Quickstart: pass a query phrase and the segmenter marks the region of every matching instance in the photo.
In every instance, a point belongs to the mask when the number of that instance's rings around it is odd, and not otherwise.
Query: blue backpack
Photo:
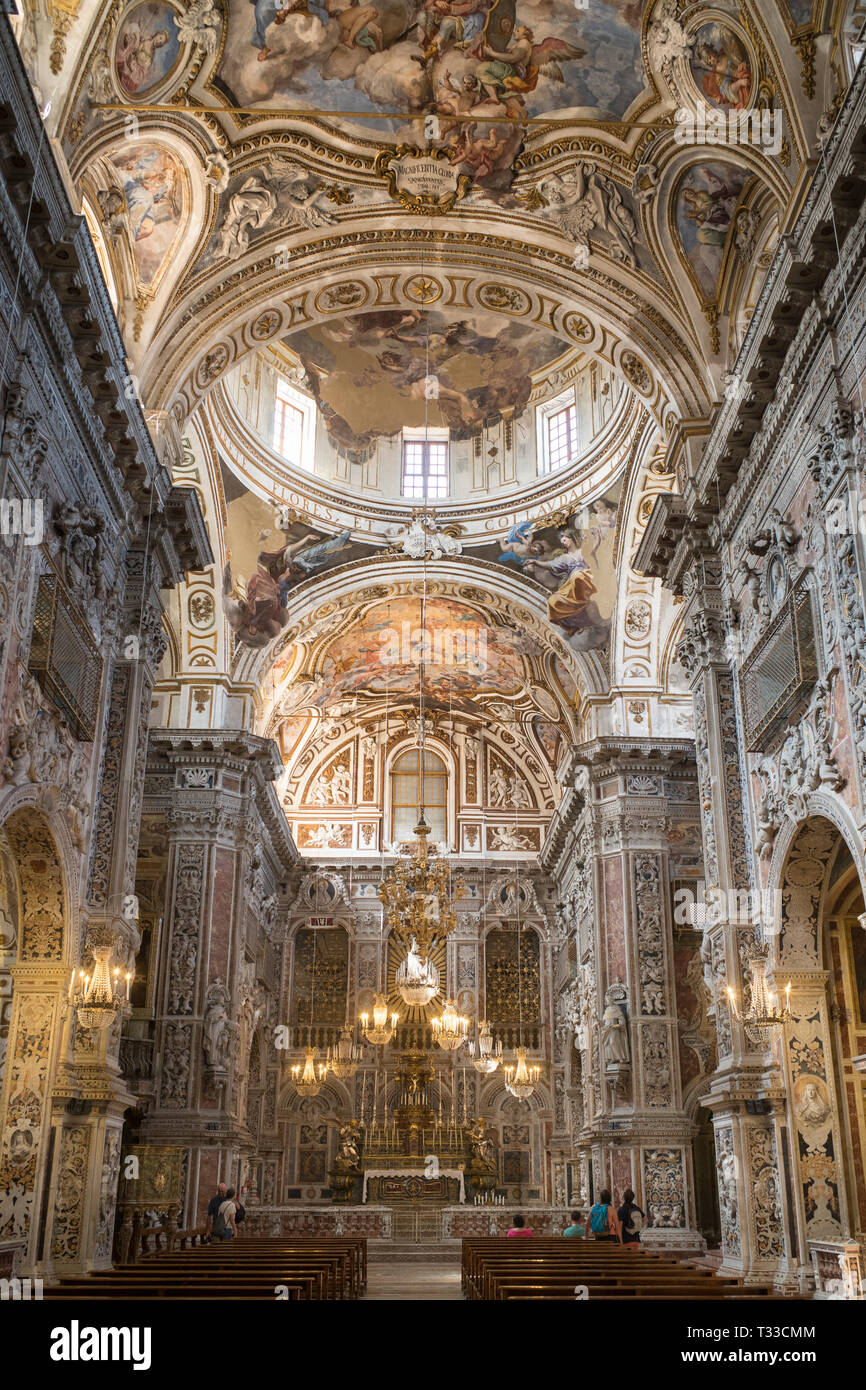
[[[590,1225],[593,1233],[600,1234],[606,1234],[609,1232],[608,1211],[607,1206],[597,1203],[592,1208],[590,1214]]]

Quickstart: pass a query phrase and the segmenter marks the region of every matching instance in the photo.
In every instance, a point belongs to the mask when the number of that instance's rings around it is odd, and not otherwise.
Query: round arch
[[[67,830],[58,824],[58,817],[37,807],[37,787],[16,788],[6,800],[0,834],[6,903],[14,915],[14,957],[5,976],[12,986],[8,996],[8,1032],[0,1091],[0,1242],[20,1245],[26,1264],[32,1264],[40,1222],[36,1203],[46,1165],[51,1111],[50,1078],[54,1075],[64,1036],[65,999],[70,967],[78,944],[77,919],[70,921],[71,847]]]

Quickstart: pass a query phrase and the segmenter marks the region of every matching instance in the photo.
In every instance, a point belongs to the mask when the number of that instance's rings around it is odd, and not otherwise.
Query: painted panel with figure
[[[752,65],[745,43],[729,26],[721,23],[711,23],[700,26],[694,37],[690,58],[690,66],[693,79],[706,100],[716,109],[742,111],[750,105],[752,86]]]
[[[684,174],[678,185],[675,200],[675,217],[677,231],[690,268],[704,297],[711,300],[716,294],[738,202],[749,177],[749,170],[720,162],[695,165]]]
[[[469,553],[507,565],[541,584],[550,593],[547,602],[549,620],[574,651],[604,648],[609,644],[612,613],[616,595],[616,576],[614,566],[618,489],[553,523],[542,521],[524,521],[514,526],[503,540]]]
[[[290,591],[306,579],[342,563],[376,553],[376,547],[353,542],[347,530],[330,536],[291,514],[281,517],[274,505],[267,503],[246,489],[225,466],[222,470],[223,494],[226,502],[228,550],[223,576],[223,610],[233,632],[242,644],[256,648],[267,646],[288,624],[287,602]]]
[[[123,190],[138,276],[143,286],[151,286],[169,257],[180,232],[184,210],[183,174],[176,156],[161,146],[150,142],[112,153],[111,159]]]
[[[119,29],[115,52],[115,70],[122,89],[131,96],[141,97],[155,88],[172,72],[180,57],[180,42],[175,11],[171,5],[163,3],[146,3],[133,8],[124,19]]]

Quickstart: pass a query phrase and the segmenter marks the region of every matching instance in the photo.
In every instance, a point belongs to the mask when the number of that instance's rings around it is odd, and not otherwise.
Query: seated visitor
[[[578,1211],[571,1211],[571,1224],[565,1228],[563,1234],[567,1237],[576,1237],[581,1238],[585,1237],[586,1232],[584,1227],[581,1223],[582,1214]]]
[[[598,1201],[592,1208],[590,1212],[590,1226],[594,1239],[615,1242],[620,1242],[620,1224],[615,1210],[611,1203],[611,1192],[607,1189],[603,1189]]]
[[[531,1228],[526,1227],[523,1215],[518,1213],[514,1216],[512,1228],[506,1233],[508,1237],[517,1237],[532,1236],[534,1233]]]
[[[640,1244],[640,1234],[645,1222],[645,1213],[636,1204],[634,1191],[630,1188],[625,1191],[622,1204],[617,1213],[621,1228],[621,1238],[623,1244],[635,1247]]]

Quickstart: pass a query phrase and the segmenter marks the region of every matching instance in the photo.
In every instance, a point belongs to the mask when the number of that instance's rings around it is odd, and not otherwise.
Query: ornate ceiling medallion
[[[472,180],[468,174],[460,174],[444,150],[420,151],[409,145],[403,144],[396,147],[385,148],[378,153],[374,165],[375,172],[387,180],[389,196],[408,211],[421,215],[437,212],[448,212],[469,190]]]

